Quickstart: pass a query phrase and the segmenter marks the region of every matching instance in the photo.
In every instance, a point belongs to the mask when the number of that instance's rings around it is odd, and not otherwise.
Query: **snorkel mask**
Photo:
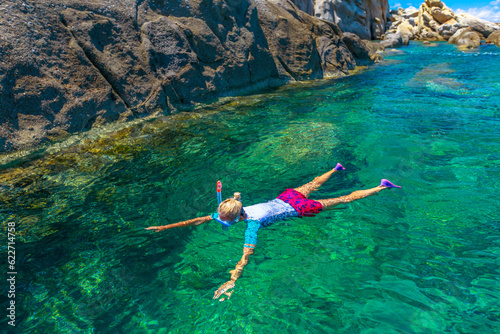
[[[241,215],[245,216],[245,212],[243,208],[244,207],[242,207],[239,215],[232,221],[228,221],[220,219],[218,213],[212,216],[212,218],[221,224],[222,224],[222,230],[226,230],[233,225],[237,223],[240,219]],[[219,206],[222,202],[222,194],[221,196],[222,185],[221,181],[217,181],[217,198]],[[241,199],[239,199],[235,197],[232,197],[235,199],[241,202]]]

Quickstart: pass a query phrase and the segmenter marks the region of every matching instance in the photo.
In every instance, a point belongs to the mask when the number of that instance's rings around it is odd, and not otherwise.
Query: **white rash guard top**
[[[279,199],[275,199],[268,202],[245,207],[244,210],[247,215],[246,222],[247,220],[247,228],[245,234],[245,247],[254,248],[246,245],[256,245],[257,241],[257,233],[260,228],[269,226],[270,225],[277,221],[299,216],[299,213],[289,204]]]

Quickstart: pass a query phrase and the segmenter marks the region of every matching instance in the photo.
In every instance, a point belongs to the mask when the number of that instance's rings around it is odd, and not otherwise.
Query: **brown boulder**
[[[425,11],[422,14],[422,16],[424,20],[424,22],[429,22],[433,20],[433,18],[431,14],[429,12]]]
[[[409,40],[413,39],[413,35],[414,36],[416,32],[416,28],[412,25],[410,23],[407,19],[406,21],[404,21],[398,26],[397,31],[403,38],[407,38]]]
[[[420,31],[419,36],[419,38],[417,39],[424,41],[444,41],[444,38],[439,35],[438,33],[427,27],[425,27]]]
[[[429,21],[427,25],[429,27],[434,31],[437,32],[439,29],[439,24],[433,19]]]
[[[341,39],[342,32],[336,24],[315,18],[299,10],[288,1],[282,0],[275,0],[271,2],[265,2],[266,10],[260,10],[258,18],[266,40],[282,79],[289,80],[307,80],[326,77],[334,77],[347,74],[349,70],[354,68],[355,62],[351,54]]]
[[[487,37],[495,31],[500,29],[496,24],[488,21],[483,20],[469,14],[458,14],[455,18],[459,24],[463,27],[470,27],[481,34]]]
[[[486,43],[497,44],[495,45],[500,46],[500,30],[498,30],[490,34],[486,40]]]
[[[457,30],[461,27],[459,23],[454,19],[451,19],[445,23],[440,26],[438,30],[439,35],[440,35],[446,40],[447,40],[456,33]]]
[[[344,33],[342,39],[350,51],[353,55],[357,65],[361,66],[365,66],[375,62],[379,62],[382,58],[380,55],[375,52],[375,49],[372,45],[370,41],[360,39],[357,35],[350,33]]]
[[[481,45],[481,39],[480,35],[476,32],[467,32],[460,37],[457,43],[459,49],[464,50],[473,49]]]
[[[431,7],[431,13],[433,17],[438,23],[442,24],[454,18],[454,16],[455,16],[451,10],[447,9],[442,9],[437,7],[433,7],[432,9]]]
[[[442,1],[438,0],[425,0],[425,4],[431,8],[434,7],[443,8],[444,4]]]
[[[448,43],[457,44],[459,49],[463,50],[467,50],[472,49],[478,47],[481,43],[481,38],[480,34],[473,29],[469,27],[463,28],[458,30],[448,41]]]
[[[385,48],[391,48],[404,46],[409,44],[409,40],[404,38],[400,34],[396,32],[397,33],[390,33],[385,35],[384,40],[380,42],[380,45]]]
[[[406,9],[405,12],[404,18],[406,19],[413,18],[417,18],[419,13],[419,10],[417,9],[411,9],[413,10]]]
[[[401,17],[395,14],[390,14],[388,18],[388,21],[395,23],[393,22],[399,22],[401,19]]]

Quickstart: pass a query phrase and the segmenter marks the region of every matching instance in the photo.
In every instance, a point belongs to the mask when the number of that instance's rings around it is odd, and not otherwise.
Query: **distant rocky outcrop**
[[[500,29],[497,24],[480,19],[468,14],[456,14],[440,0],[425,0],[417,11],[415,8],[392,10],[388,18],[389,22],[387,28],[382,44],[386,46],[394,46],[405,45],[411,40],[436,41],[447,41],[458,45],[460,49],[470,49],[479,46],[481,42],[492,34]]]
[[[355,67],[356,61],[342,39],[343,35],[337,24],[311,16],[299,10],[292,2],[284,0],[152,0],[90,1],[50,0],[25,2],[6,0],[0,6],[0,152],[10,151],[35,145],[50,139],[56,139],[112,121],[192,109],[198,104],[226,95],[235,95],[250,89],[279,85],[290,81],[342,76]],[[371,32],[375,16],[385,23],[384,8],[367,8],[364,21]]]
[[[369,40],[374,39],[379,39],[384,33],[389,7],[388,0],[292,0],[299,8],[309,14],[324,20],[336,23],[340,27],[343,32],[350,32],[355,34],[361,38]]]

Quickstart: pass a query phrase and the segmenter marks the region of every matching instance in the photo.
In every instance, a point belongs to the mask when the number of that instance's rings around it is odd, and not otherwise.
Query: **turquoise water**
[[[433,48],[415,43],[354,77],[297,84],[197,112],[145,122],[112,136],[80,145],[0,171],[1,225],[6,236],[7,221],[16,223],[17,308],[15,331],[3,315],[1,326],[11,332],[28,333],[492,333],[500,331],[500,287],[499,174],[500,48],[485,45],[478,51],[464,53],[445,43]],[[287,187],[296,187],[334,167],[340,161],[348,170],[334,175],[312,198],[330,198],[378,185],[382,177],[404,186],[309,218],[289,220],[260,231],[257,251],[252,257],[228,302],[212,301],[213,291],[229,279],[229,273],[241,256],[245,226],[241,223],[225,233],[216,223],[155,233],[143,230],[146,226],[168,224],[213,212],[216,207],[215,184],[219,179],[224,183],[223,196],[240,190],[247,205],[270,200]],[[9,300],[2,295],[2,310]]]

